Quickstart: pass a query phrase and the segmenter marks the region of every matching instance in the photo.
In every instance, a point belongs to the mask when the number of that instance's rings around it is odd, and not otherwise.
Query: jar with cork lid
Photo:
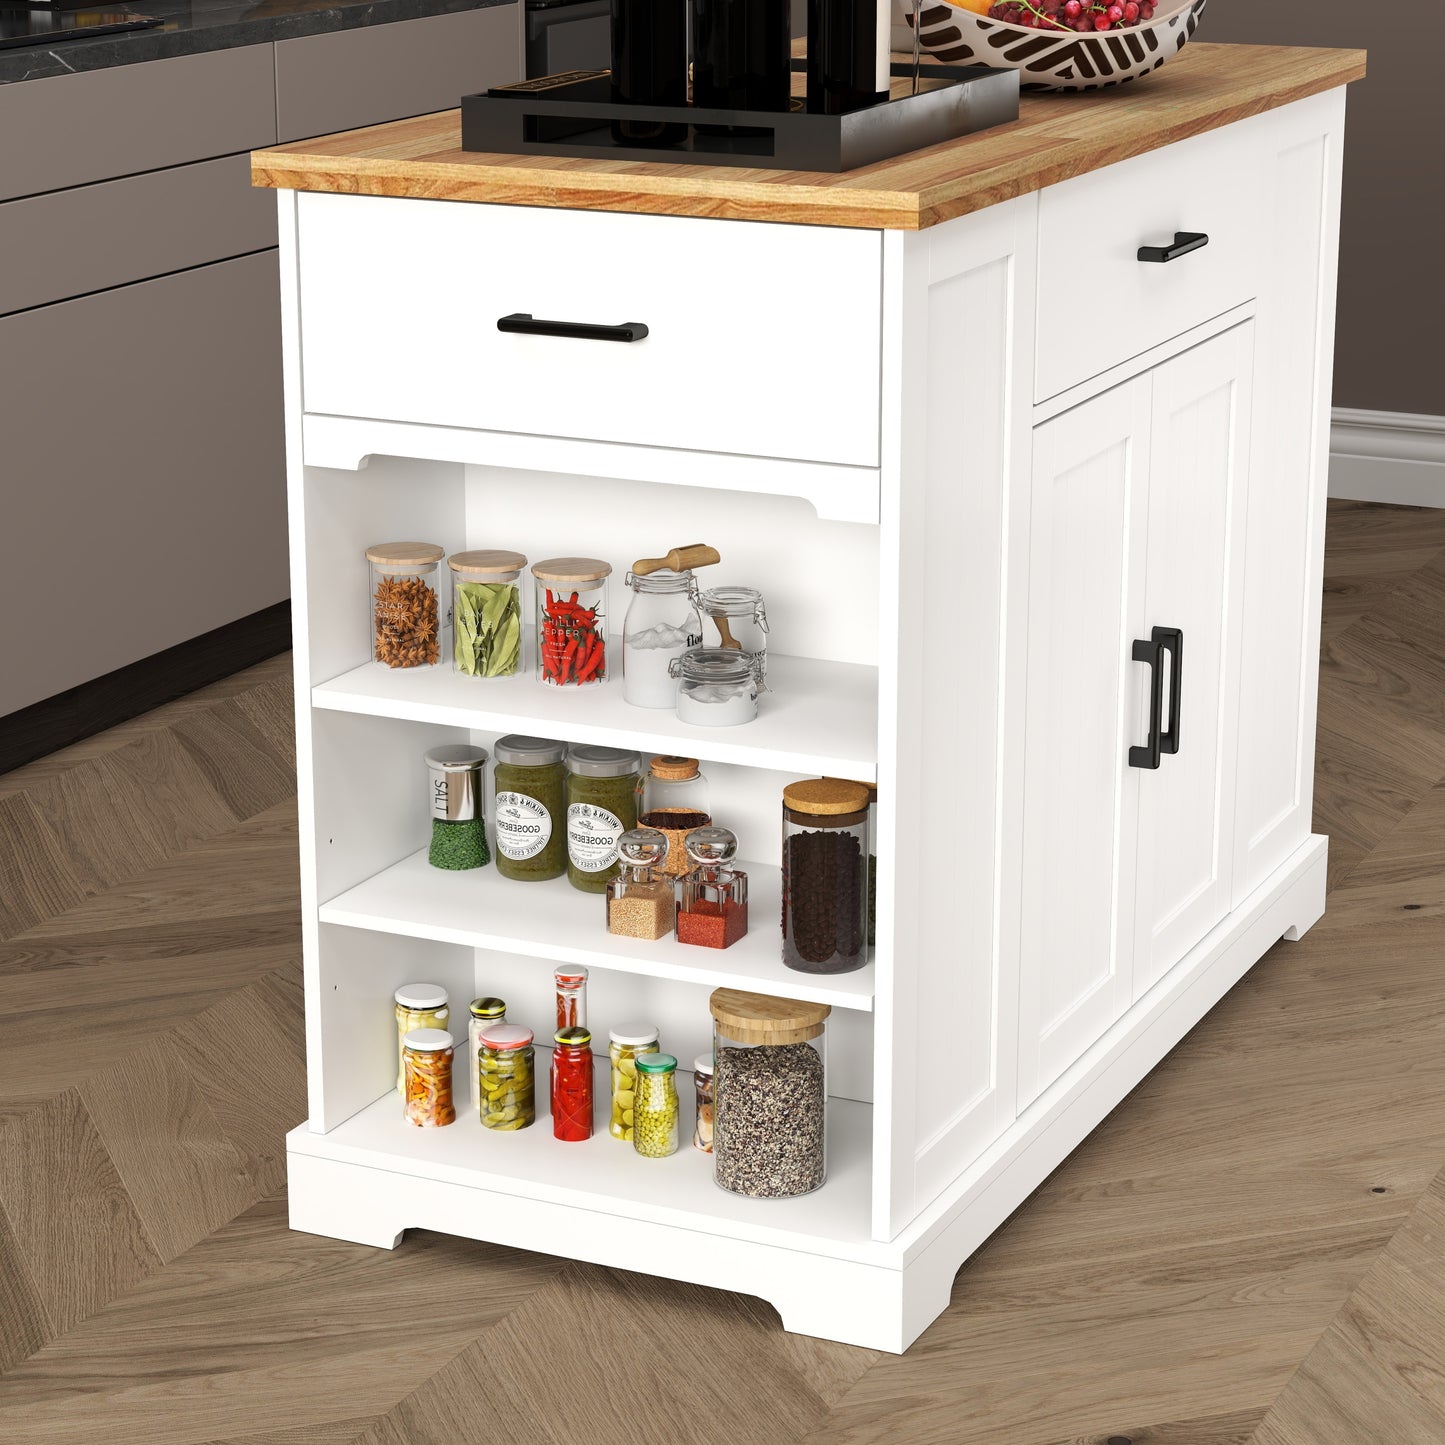
[[[839,974],[862,968],[867,960],[868,787],[832,777],[789,784],[783,791],[783,962],[790,968],[804,973]]]
[[[648,772],[642,779],[638,810],[638,826],[661,831],[668,845],[663,870],[670,877],[681,878],[692,866],[686,855],[683,840],[688,832],[711,825],[708,784],[697,759],[668,755],[651,758]]]
[[[453,659],[456,672],[475,677],[512,677],[522,672],[522,624],[520,576],[528,561],[520,552],[486,548],[453,554],[448,560],[453,590]]]
[[[713,1129],[714,1182],[726,1190],[753,1198],[790,1198],[821,1188],[826,1178],[826,1023],[830,1006],[718,988],[708,1001],[714,1024]]]
[[[369,605],[373,660],[395,669],[434,666],[440,661],[442,633],[447,614],[438,568],[446,549],[428,542],[386,542],[367,549],[365,555],[370,567]]]
[[[535,580],[538,674],[544,683],[554,686],[590,686],[602,683],[608,675],[607,642],[607,589],[612,565],[601,559],[581,557],[560,557],[537,562],[530,567]]]

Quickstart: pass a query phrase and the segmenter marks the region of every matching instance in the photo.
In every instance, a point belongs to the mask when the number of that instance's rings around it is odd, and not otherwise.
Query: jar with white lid
[[[453,659],[455,671],[470,676],[488,678],[517,676],[523,669],[523,638],[520,577],[528,559],[521,553],[493,548],[454,553],[447,561],[452,577]]]
[[[694,603],[695,580],[693,572],[662,569],[640,575],[630,571],[625,578],[633,593],[623,625],[623,696],[628,703],[643,708],[674,709],[677,697],[677,683],[670,670],[671,662],[690,647],[701,644],[702,636],[698,611]]]
[[[405,1036],[412,1031],[424,1029],[449,1030],[450,1020],[448,993],[441,986],[425,983],[405,984],[396,989],[394,995],[394,1013],[397,1032],[397,1093],[405,1096],[405,1066],[403,1054]]]
[[[453,1099],[452,1074],[454,1055],[453,1036],[446,1030],[424,1028],[408,1032],[403,1041],[403,1063],[405,1079],[404,1116],[408,1123],[420,1127],[443,1127],[456,1121],[456,1112]]]
[[[386,542],[367,549],[365,554],[370,566],[369,606],[373,659],[394,669],[437,665],[441,655],[441,642],[447,613],[438,570],[446,549],[428,542]]]
[[[746,652],[758,659],[758,682],[765,690],[767,646],[769,627],[763,595],[755,588],[743,586],[718,586],[695,593],[702,624],[702,645]]]
[[[611,1069],[610,1095],[611,1109],[609,1132],[613,1138],[628,1142],[634,1139],[637,1061],[639,1055],[659,1052],[659,1032],[655,1027],[644,1022],[621,1022],[609,1031],[609,1054]]]
[[[724,648],[694,647],[672,662],[673,676],[679,679],[676,709],[678,720],[694,725],[709,727],[745,724],[756,718],[759,686],[758,663],[749,653]]]
[[[538,675],[544,683],[554,686],[590,686],[602,683],[607,678],[607,587],[612,565],[598,558],[563,557],[536,562],[530,569],[535,580]]]
[[[706,1154],[713,1154],[714,1124],[714,1059],[710,1052],[698,1056],[694,1062],[695,1111],[694,1148]]]

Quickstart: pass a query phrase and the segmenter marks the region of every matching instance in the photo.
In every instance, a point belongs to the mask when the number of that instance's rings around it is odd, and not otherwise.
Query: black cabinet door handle
[[[497,319],[497,329],[502,332],[629,343],[641,340],[649,334],[648,325],[638,322],[627,322],[617,325],[610,325],[537,319],[529,313],[514,313]]]
[[[1182,697],[1182,629],[1154,627],[1148,640],[1136,639],[1132,645],[1132,661],[1149,664],[1151,671],[1149,735],[1145,746],[1130,746],[1128,760],[1131,767],[1152,770],[1159,769],[1162,754],[1176,754],[1180,749],[1180,712]],[[1163,728],[1164,656],[1167,652],[1170,661],[1169,698],[1169,727]]]
[[[1169,725],[1160,734],[1160,751],[1164,754],[1177,754],[1180,746],[1180,718],[1182,699],[1182,630],[1174,628],[1154,628],[1151,638],[1159,644],[1161,655],[1168,652],[1170,661],[1169,706]]]
[[[1173,243],[1163,247],[1141,246],[1137,252],[1137,258],[1140,262],[1167,263],[1206,246],[1210,237],[1204,233],[1176,232]]]

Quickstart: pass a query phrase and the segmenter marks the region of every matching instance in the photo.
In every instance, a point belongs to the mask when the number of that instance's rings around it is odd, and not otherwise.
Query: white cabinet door
[[[1151,381],[1146,374],[1050,421],[1035,431],[1032,481],[1020,963],[1019,1107],[1026,1107],[1114,1023],[1133,1001],[1131,971],[1135,819],[1139,771],[1128,766],[1128,747],[1143,741],[1150,672],[1130,659],[1143,599]]]
[[[1165,628],[1180,640],[1161,656],[1160,696],[1165,750],[1139,780],[1138,849],[1133,995],[1137,1000],[1230,910],[1230,899],[1243,533],[1248,462],[1253,324],[1247,322],[1158,367],[1152,374],[1147,576],[1141,638]],[[1178,715],[1170,706],[1177,693]]]

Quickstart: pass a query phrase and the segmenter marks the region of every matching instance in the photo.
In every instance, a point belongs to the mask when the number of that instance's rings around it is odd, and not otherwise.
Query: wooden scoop
[[[647,575],[659,570],[666,569],[679,572],[719,563],[721,559],[718,550],[705,544],[690,544],[685,546],[674,548],[665,557],[641,559],[634,563],[631,570],[637,576]]]

